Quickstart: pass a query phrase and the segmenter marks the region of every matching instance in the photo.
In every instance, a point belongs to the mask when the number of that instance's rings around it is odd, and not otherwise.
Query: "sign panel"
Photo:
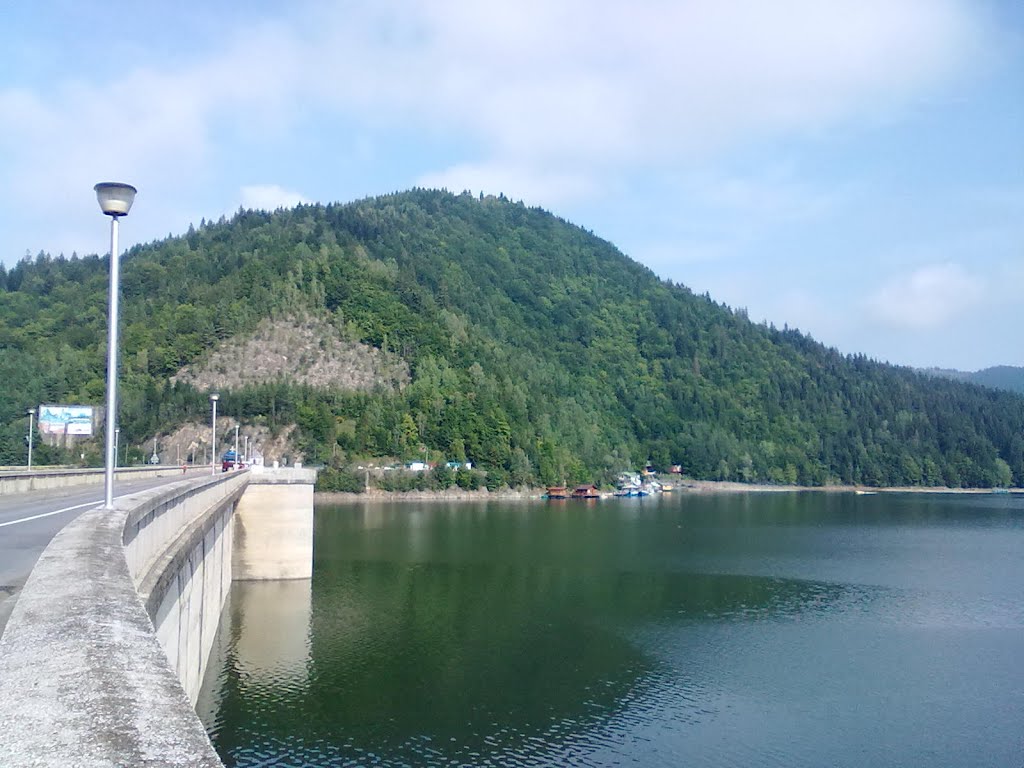
[[[86,436],[92,436],[93,410],[92,406],[66,405],[41,405],[38,418],[38,427],[40,432],[47,434]]]

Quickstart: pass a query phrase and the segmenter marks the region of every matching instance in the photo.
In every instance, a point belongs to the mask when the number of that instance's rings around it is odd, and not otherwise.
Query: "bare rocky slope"
[[[354,341],[325,318],[304,315],[264,319],[249,334],[240,334],[219,344],[197,365],[185,367],[170,379],[172,383],[179,381],[205,391],[222,391],[282,380],[311,387],[368,391],[376,387],[401,388],[410,380],[409,366],[401,359],[387,355],[377,348]],[[211,424],[186,423],[172,434],[155,436],[162,463],[193,461],[199,463],[210,460]],[[261,456],[266,463],[281,461],[290,463],[304,458],[288,440],[295,425],[273,434],[265,427],[239,424],[240,450],[248,437],[250,455]],[[217,456],[234,444],[235,420],[225,415],[218,423]]]
[[[185,367],[170,380],[190,384],[198,390],[227,390],[281,380],[303,385],[353,390],[369,390],[379,385],[401,388],[409,381],[409,369],[405,362],[385,354],[379,349],[356,341],[323,318],[308,316],[264,319],[249,334],[242,334],[220,343],[197,365]]]

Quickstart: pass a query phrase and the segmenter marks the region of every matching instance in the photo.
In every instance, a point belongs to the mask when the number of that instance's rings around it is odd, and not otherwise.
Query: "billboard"
[[[42,434],[63,435],[91,436],[93,432],[93,410],[92,406],[67,405],[41,405],[39,409],[38,422],[38,429]]]

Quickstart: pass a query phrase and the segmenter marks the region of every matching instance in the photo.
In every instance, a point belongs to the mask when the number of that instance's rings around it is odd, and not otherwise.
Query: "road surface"
[[[2,633],[20,590],[39,556],[55,534],[69,522],[86,510],[103,503],[104,486],[100,484],[0,496],[0,635]],[[182,479],[180,475],[116,483],[114,489],[115,497],[134,493]]]

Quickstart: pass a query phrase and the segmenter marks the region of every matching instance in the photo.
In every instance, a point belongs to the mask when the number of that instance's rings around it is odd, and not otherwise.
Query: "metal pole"
[[[119,428],[115,428],[114,453],[114,463],[115,469],[118,465],[119,436]]]
[[[119,282],[118,238],[118,215],[111,215],[111,246],[108,306],[107,392],[107,401],[105,445],[105,475],[104,480],[105,494],[104,509],[113,509],[114,459],[114,444],[116,423],[118,353],[118,304]]]
[[[211,474],[216,475],[216,427],[217,399],[212,397],[213,408],[212,411],[212,430],[211,453]]]
[[[33,421],[35,413],[35,409],[33,408],[28,411],[30,418],[28,437],[28,447],[27,468],[30,472],[32,468],[33,438]]]
[[[240,425],[236,424],[235,429],[234,452],[235,457],[234,464],[234,469],[239,469],[239,455],[238,451],[239,443],[239,426]]]

